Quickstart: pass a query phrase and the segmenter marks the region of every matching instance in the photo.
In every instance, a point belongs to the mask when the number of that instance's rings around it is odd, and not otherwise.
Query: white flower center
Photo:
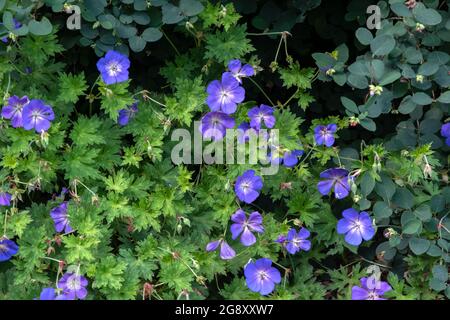
[[[374,300],[380,297],[379,296],[378,294],[377,294],[373,291],[371,291],[370,293],[369,291],[368,298],[366,299],[370,300]]]
[[[78,277],[74,276],[70,278],[69,278],[67,282],[67,287],[71,290],[79,290],[81,287],[80,279]]]
[[[42,115],[39,110],[34,110],[33,112],[32,110],[32,115],[31,115],[34,120],[35,120],[41,117]]]
[[[251,185],[249,181],[244,181],[241,185],[241,187],[244,193],[246,193],[250,187],[250,185]]]
[[[110,76],[115,76],[121,72],[122,70],[122,68],[120,64],[116,61],[111,61],[107,67],[108,71],[108,72]]]
[[[362,223],[358,220],[354,221],[353,225],[353,229],[355,229],[359,231],[360,231],[363,227]]]
[[[263,281],[267,279],[268,277],[268,275],[266,271],[262,270],[263,271],[258,271],[258,276],[261,281]]]
[[[300,238],[296,237],[294,237],[292,241],[292,243],[295,245],[293,246],[299,247],[302,240]]]

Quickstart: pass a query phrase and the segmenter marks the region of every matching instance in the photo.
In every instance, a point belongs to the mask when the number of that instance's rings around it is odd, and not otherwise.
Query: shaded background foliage
[[[80,266],[91,282],[90,299],[132,299],[141,297],[147,282],[157,286],[153,298],[200,298],[260,298],[246,289],[241,270],[250,257],[269,256],[291,270],[287,286],[280,286],[272,298],[293,299],[350,298],[350,289],[367,273],[365,268],[374,262],[383,266],[383,277],[393,288],[390,299],[439,299],[449,295],[448,276],[449,219],[448,149],[438,131],[449,115],[449,1],[421,1],[411,10],[401,1],[240,1],[154,0],[72,1],[48,0],[35,3],[24,1],[20,6],[6,0],[0,1],[2,15],[1,36],[15,35],[1,49],[2,93],[40,97],[52,105],[60,121],[51,128],[47,147],[35,133],[14,131],[2,121],[1,154],[1,174],[3,185],[13,190],[19,202],[8,226],[8,237],[17,237],[21,250],[14,262],[1,264],[0,298],[35,298],[43,287],[50,286],[60,269],[50,257]],[[265,178],[264,195],[254,204],[265,213],[266,232],[251,249],[236,245],[243,254],[227,264],[202,250],[209,240],[219,236],[237,207],[230,185],[245,168],[210,166],[173,166],[168,158],[173,144],[168,141],[171,128],[188,126],[206,110],[204,87],[221,73],[230,58],[241,58],[258,69],[256,80],[281,111],[276,122],[299,139],[306,151],[314,147],[312,129],[315,125],[336,122],[339,126],[337,148],[314,150],[309,161],[292,170],[282,168],[277,176]],[[350,246],[335,232],[335,224],[342,211],[350,206],[369,211],[379,227],[375,239],[359,248]],[[329,167],[342,165],[359,173],[351,198],[343,201],[319,197],[316,187],[319,173]],[[99,82],[95,62],[111,48],[130,55],[130,82],[109,88]],[[273,240],[291,224],[307,226],[313,233],[313,251],[290,257],[283,254]],[[55,236],[48,212],[61,200],[56,197],[64,186],[71,188],[70,222],[77,227],[76,235]],[[139,118],[123,129],[115,124],[117,111],[133,102],[133,94],[140,99]],[[66,30],[65,3],[81,6],[82,30]],[[378,4],[382,10],[382,30],[364,31],[369,4]],[[246,83],[247,101],[240,110],[269,101],[253,83]],[[368,87],[384,81],[382,94],[370,97]],[[23,26],[16,30],[13,18],[20,20]],[[281,183],[291,183],[291,189],[280,189]],[[245,111],[238,112],[237,119],[245,120]],[[423,83],[418,82],[417,74],[426,76]],[[281,33],[285,31],[287,56]],[[164,103],[163,108],[146,96]],[[30,287],[16,286],[33,281]],[[417,22],[426,29],[419,32]]]

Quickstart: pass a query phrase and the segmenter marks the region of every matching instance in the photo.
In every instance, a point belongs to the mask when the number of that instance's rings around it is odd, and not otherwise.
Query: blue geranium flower
[[[6,238],[0,238],[0,262],[6,261],[10,260],[12,256],[13,256],[18,253],[19,248],[15,242]]]
[[[111,84],[123,82],[128,80],[129,74],[128,70],[130,66],[130,61],[128,57],[114,50],[111,50],[106,53],[105,57],[101,58],[97,63],[97,68],[101,74],[102,78],[105,83],[109,85]]]
[[[254,292],[258,292],[262,295],[269,295],[275,288],[275,284],[281,283],[281,275],[277,268],[272,267],[272,261],[266,258],[262,258],[252,262],[248,263],[244,269],[244,273],[246,280],[247,285],[250,290]]]

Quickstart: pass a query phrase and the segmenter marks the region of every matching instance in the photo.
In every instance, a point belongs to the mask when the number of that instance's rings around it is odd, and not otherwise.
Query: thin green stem
[[[274,62],[277,62],[278,58],[279,52],[280,51],[283,40],[283,35],[281,38],[280,36],[280,41],[278,45],[278,46],[274,60]]]
[[[275,261],[272,261],[273,263],[283,269],[285,272],[288,271],[288,268],[285,267]]]
[[[268,95],[265,92],[259,85],[258,83],[251,78],[249,77],[248,79],[257,87],[270,103],[272,106],[276,106],[275,105]]]
[[[4,95],[3,100],[5,100],[9,93],[10,86],[11,82],[11,76],[9,72],[8,77],[8,82],[6,90]]]
[[[282,106],[283,108],[287,105],[288,105],[289,102],[296,96],[299,91],[299,88],[297,88],[297,89],[294,93]]]
[[[5,215],[4,224],[4,228],[3,237],[6,237],[7,223],[8,210],[7,212],[6,210]]]
[[[164,30],[161,29],[161,31],[164,36],[169,43],[172,47],[173,48],[177,55],[180,55],[180,53],[174,44],[164,31]]]
[[[280,31],[282,32],[273,32],[257,33],[247,33],[247,35],[252,36],[259,36],[276,35],[280,35],[284,33],[284,31]]]

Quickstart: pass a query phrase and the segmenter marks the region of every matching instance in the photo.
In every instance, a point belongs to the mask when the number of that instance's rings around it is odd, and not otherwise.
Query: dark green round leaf
[[[393,202],[398,206],[402,208],[409,209],[413,207],[414,201],[414,197],[412,193],[406,188],[398,188],[392,199]]]
[[[442,93],[441,94],[437,100],[438,101],[442,103],[450,103],[450,90]]]
[[[341,102],[346,109],[351,112],[355,114],[359,114],[359,111],[357,105],[351,100],[346,97],[343,96],[340,98]]]
[[[140,36],[134,36],[130,38],[129,39],[129,43],[131,50],[135,51],[133,52],[138,52],[142,51],[145,47],[146,45],[146,41]]]
[[[413,64],[418,64],[422,62],[423,58],[423,56],[420,50],[415,48],[416,47],[409,47],[403,52],[404,56],[407,60],[408,63]]]
[[[400,72],[399,72],[396,70],[391,70],[384,74],[384,75],[379,82],[379,85],[384,86],[385,86],[392,83],[400,78],[401,76]]]
[[[422,222],[421,221],[417,219],[418,220],[413,220],[409,221],[404,225],[402,230],[404,234],[415,234],[419,232],[422,226]],[[425,251],[428,250],[428,246]]]
[[[408,95],[408,96],[405,97],[400,104],[398,111],[403,114],[408,114],[414,111],[417,106],[417,104],[412,101],[412,97]]]
[[[436,73],[439,69],[439,65],[433,62],[426,62],[420,66],[417,73],[424,76],[430,76]]]
[[[161,38],[163,34],[162,33],[159,29],[150,27],[150,28],[145,29],[143,33],[142,34],[143,39],[144,39],[148,42],[153,42],[157,41]]]
[[[368,87],[368,81],[366,77],[364,76],[357,75],[352,73],[348,76],[347,81],[350,85],[356,88],[360,89],[364,89]]]
[[[440,265],[435,265],[434,267],[433,265],[432,271],[433,277],[443,282],[447,282],[449,278],[449,274],[448,269],[446,266]]]
[[[376,124],[372,119],[368,118],[363,118],[365,119],[360,120],[360,125],[366,129],[373,132],[376,131]]]
[[[388,205],[387,203],[382,201],[377,201],[379,202],[376,202],[373,208],[373,213],[377,222],[383,219],[388,218],[392,215],[393,211],[392,210]]]
[[[162,19],[163,23],[168,24],[174,24],[180,22],[184,17],[182,14],[181,10],[177,7],[171,4],[167,4],[163,6],[162,7]]]
[[[394,3],[390,5],[391,9],[397,16],[404,17],[412,17],[412,14],[408,7],[401,2],[399,3]]]
[[[364,173],[361,179],[360,186],[362,195],[365,196],[369,195],[373,190],[375,186],[375,180],[369,171]]]
[[[371,50],[374,56],[381,56],[388,55],[395,47],[396,43],[395,39],[391,36],[386,34],[382,35],[380,35],[374,38],[372,42],[370,44]]]
[[[103,28],[108,30],[112,29],[116,26],[117,20],[113,15],[109,14],[104,14],[97,17],[98,21]]]
[[[417,255],[420,255],[426,252],[428,249],[430,245],[430,241],[429,240],[413,237],[409,239],[409,246],[412,252]]]
[[[148,7],[147,0],[134,0],[134,4],[133,6],[135,10],[140,11],[145,11]]]
[[[124,38],[126,39],[136,35],[137,31],[137,30],[135,27],[122,24],[123,23],[118,23],[116,26],[115,31],[116,29],[117,34],[120,38]]]
[[[146,12],[135,12],[132,17],[133,17],[134,21],[138,24],[143,25],[147,25],[149,24],[151,20],[149,16]]]
[[[435,10],[430,8],[426,8],[422,3],[418,3],[414,9],[413,10],[413,14],[416,20],[420,23],[431,26],[439,24],[442,20],[442,18],[440,14]]]
[[[52,26],[49,20],[45,17],[44,17],[40,20],[42,21],[31,20],[28,24],[29,32],[35,35],[41,36],[50,34],[52,31]]]
[[[183,14],[187,16],[193,16],[197,15],[203,11],[204,7],[200,1],[196,0],[180,0],[179,5],[179,7]]]
[[[359,42],[364,45],[369,45],[373,39],[373,35],[372,34],[368,29],[364,28],[360,27],[362,28],[358,28],[355,34]]]
[[[422,221],[425,222],[431,219],[432,216],[431,209],[428,205],[424,205],[424,204],[416,208],[413,213]]]
[[[412,101],[417,104],[420,105],[428,105],[432,103],[433,101],[431,97],[430,96],[423,92],[416,92],[412,97]]]
[[[12,13],[8,11],[6,11],[3,13],[2,22],[4,25],[9,31],[13,31],[15,28],[15,24],[14,22]]]

